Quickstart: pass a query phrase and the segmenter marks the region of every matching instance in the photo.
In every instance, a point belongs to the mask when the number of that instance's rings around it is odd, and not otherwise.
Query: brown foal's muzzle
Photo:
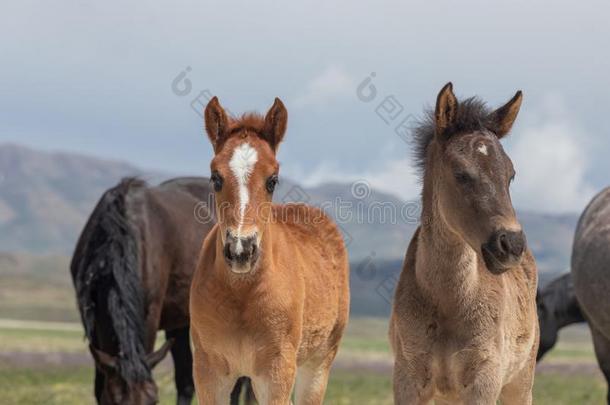
[[[257,232],[246,236],[236,236],[229,230],[227,230],[224,244],[223,253],[227,263],[233,272],[240,273],[246,273],[253,269],[259,257],[258,238]]]
[[[513,231],[501,230],[495,232],[486,243],[482,245],[481,249],[485,263],[492,274],[500,274],[509,269],[519,264],[526,247],[526,239],[523,231]]]

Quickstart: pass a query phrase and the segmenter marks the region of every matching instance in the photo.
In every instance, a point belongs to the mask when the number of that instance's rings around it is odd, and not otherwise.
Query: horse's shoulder
[[[300,203],[292,203],[283,205],[273,205],[273,223],[282,228],[293,236],[307,239],[324,241],[325,246],[331,242],[343,245],[343,238],[336,223],[323,210],[319,208]]]
[[[273,218],[276,222],[290,227],[294,227],[313,232],[317,232],[322,227],[331,226],[336,229],[334,221],[319,208],[300,203],[289,203],[291,204],[273,205]]]

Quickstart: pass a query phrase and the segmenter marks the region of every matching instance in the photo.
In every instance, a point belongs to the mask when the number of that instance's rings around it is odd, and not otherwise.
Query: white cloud
[[[590,168],[586,141],[587,137],[582,129],[568,118],[569,114],[561,97],[548,96],[540,109],[525,119],[535,116],[543,120],[514,132],[505,146],[517,172],[516,180],[511,189],[511,193],[514,205],[518,209],[553,213],[580,212],[595,194],[596,189],[587,178],[587,173]],[[395,195],[405,200],[419,198],[421,187],[409,158],[388,160],[381,164],[372,164],[361,171],[347,171],[336,163],[325,162],[316,166],[313,170],[295,169],[294,165],[286,171],[288,176],[307,186],[311,186],[329,182],[351,182],[364,179],[375,189]]]
[[[512,191],[514,203],[518,208],[549,212],[581,212],[594,194],[596,189],[587,179],[587,172],[590,168],[586,141],[588,138],[582,129],[570,119],[569,111],[563,98],[555,93],[546,96],[538,115],[544,117],[542,122],[528,126],[515,134],[508,150],[516,169],[517,175]]]
[[[397,196],[405,200],[412,200],[418,198],[421,187],[415,174],[415,170],[412,166],[409,159],[401,159],[389,160],[379,167],[374,169],[370,168],[361,172],[347,172],[341,169],[336,165],[325,162],[306,172],[301,169],[287,169],[287,176],[306,186],[313,186],[330,182],[337,182],[346,183],[363,180],[367,182],[373,189]]]
[[[520,208],[548,212],[554,212],[581,211],[594,194],[595,188],[586,180],[586,174],[588,167],[588,160],[582,143],[578,139],[585,139],[581,130],[566,122],[549,122],[522,130],[516,137],[514,145],[509,152],[517,171],[517,176],[512,192],[515,205]]]
[[[324,105],[335,100],[351,95],[355,90],[355,80],[343,69],[335,65],[331,65],[310,81],[309,81],[303,93],[296,97],[294,101],[295,106],[300,107],[320,105]]]

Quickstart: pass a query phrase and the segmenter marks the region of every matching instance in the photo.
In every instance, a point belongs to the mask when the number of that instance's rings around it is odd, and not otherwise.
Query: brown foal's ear
[[[107,372],[112,372],[116,371],[117,367],[117,358],[104,352],[100,350],[95,348],[94,346],[90,344],[89,349],[97,365],[102,371]]]
[[[283,103],[279,98],[275,98],[274,104],[272,106],[265,116],[265,122],[262,137],[267,141],[274,151],[277,151],[277,149],[284,136],[287,126],[287,111]]]
[[[441,135],[453,122],[456,116],[458,103],[453,91],[451,81],[442,88],[437,97],[435,112],[436,130],[436,135]]]
[[[147,355],[147,359],[146,360],[148,365],[151,370],[160,362],[161,362],[166,355],[176,339],[170,338],[164,343],[161,348],[154,352]]]
[[[492,128],[498,137],[501,138],[509,132],[519,112],[522,101],[522,92],[518,90],[514,97],[507,103],[492,113],[490,117]]]
[[[204,115],[205,121],[205,128],[208,136],[214,148],[215,152],[217,152],[227,134],[229,124],[227,116],[224,110],[220,104],[217,97],[215,95],[209,102],[206,107]]]

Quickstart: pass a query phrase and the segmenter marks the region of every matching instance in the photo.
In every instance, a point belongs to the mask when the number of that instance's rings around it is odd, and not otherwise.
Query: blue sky
[[[326,181],[366,179],[374,186],[410,199],[417,197],[418,185],[410,165],[409,146],[393,131],[399,121],[421,113],[447,81],[452,81],[459,97],[477,94],[494,106],[505,102],[520,88],[525,95],[522,111],[506,147],[515,162],[518,175],[512,192],[517,208],[554,212],[580,211],[595,192],[606,185],[610,166],[610,121],[606,117],[610,102],[610,27],[607,23],[608,2],[500,2],[472,1],[397,2],[311,1],[306,2],[244,1],[217,2],[185,1],[140,3],[56,1],[24,1],[4,2],[0,11],[0,49],[3,64],[0,79],[0,142],[10,141],[50,150],[67,150],[131,162],[143,167],[180,174],[208,174],[211,148],[203,132],[202,119],[189,105],[202,90],[216,95],[230,111],[266,110],[278,95],[289,109],[289,131],[280,152],[283,174],[310,185]],[[373,72],[377,97],[368,103],[358,99],[356,89]],[[389,96],[403,108],[394,120],[376,114],[379,104]],[[172,81],[187,68],[192,90],[182,97],[172,92]]]

